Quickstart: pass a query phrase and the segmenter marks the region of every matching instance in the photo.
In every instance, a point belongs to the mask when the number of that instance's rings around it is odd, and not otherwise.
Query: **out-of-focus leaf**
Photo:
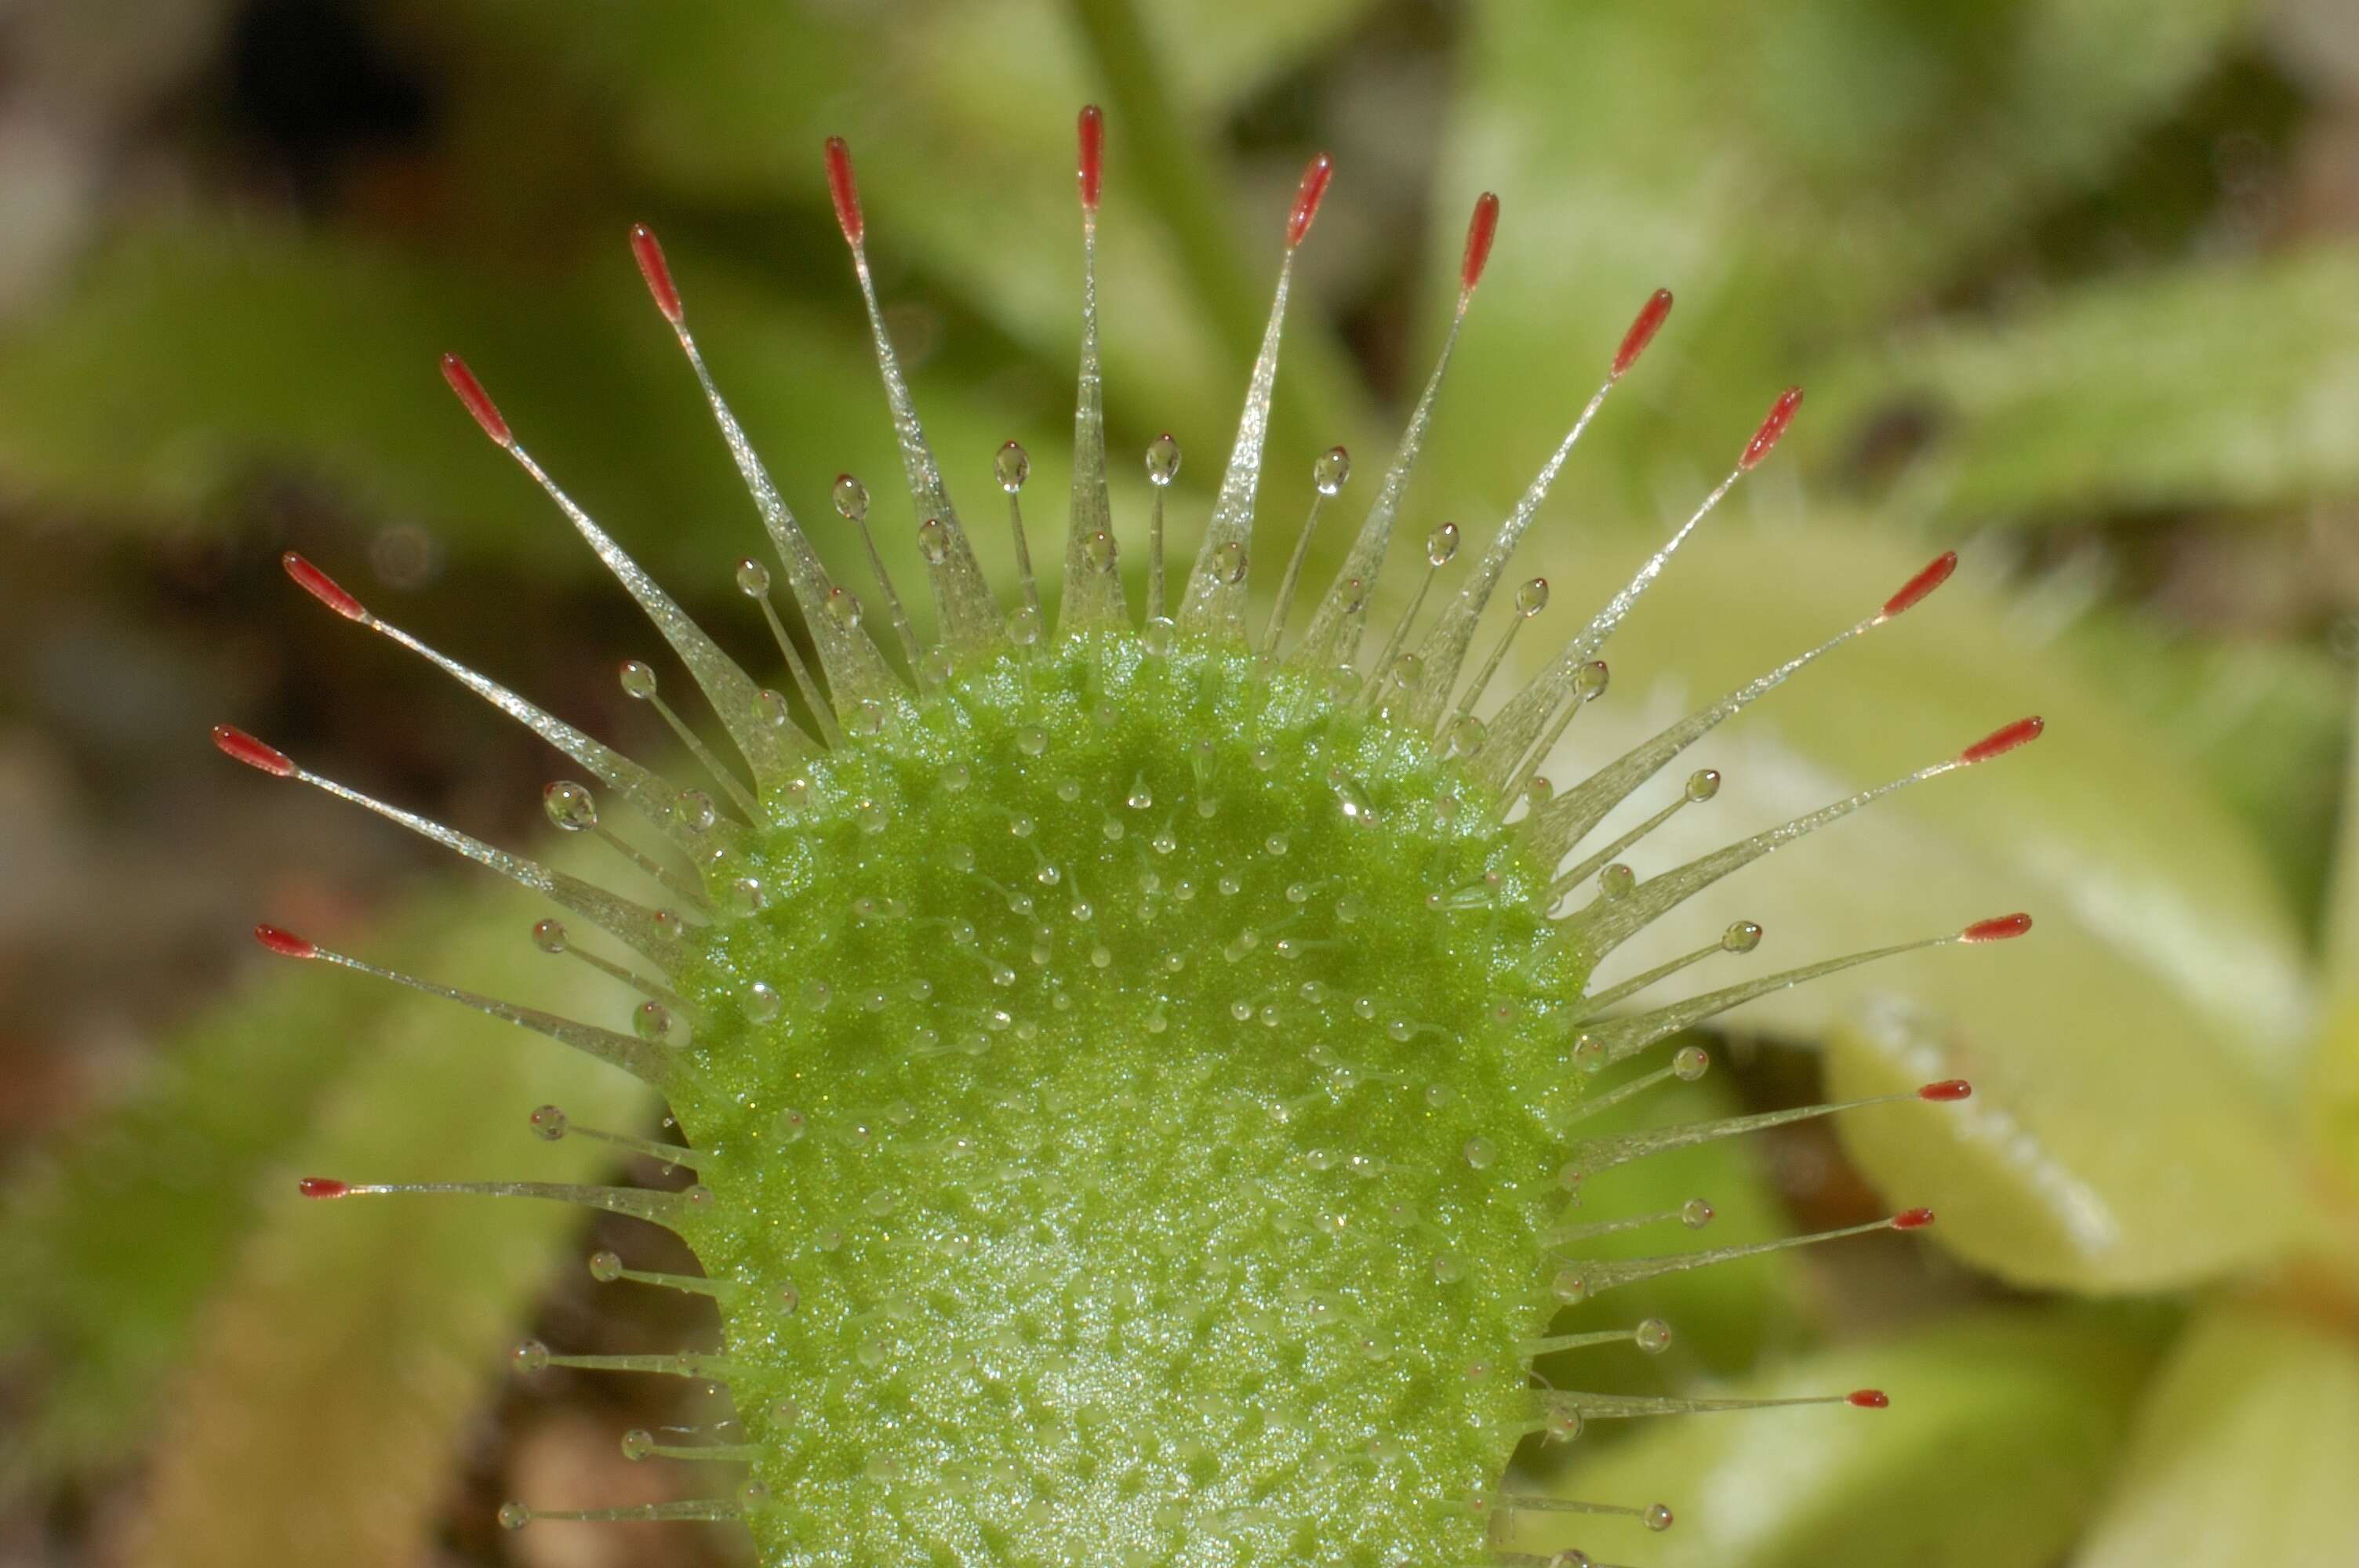
[[[2140,1568],[2165,1563],[2239,1563],[2282,1568],[2343,1568],[2359,1558],[2359,1510],[2353,1508],[2351,1477],[2359,1472],[2359,1348],[2336,1326],[2256,1305],[2218,1308],[2190,1332],[2174,1354],[2141,1414],[2114,1492],[2075,1562],[2082,1568]]]
[[[612,1151],[580,1139],[551,1147],[530,1134],[526,1119],[535,1104],[555,1099],[587,1124],[636,1129],[651,1119],[653,1096],[615,1071],[545,1040],[431,998],[398,992],[352,1070],[274,1165],[256,1233],[239,1249],[221,1291],[205,1311],[175,1390],[136,1563],[143,1568],[203,1568],[270,1563],[404,1563],[426,1550],[453,1450],[557,1259],[582,1226],[582,1210],[552,1203],[463,1197],[303,1202],[293,1190],[297,1174],[325,1173],[354,1180],[601,1179],[611,1174]],[[560,991],[569,1013],[605,1021],[625,1011],[625,992],[579,966],[553,965],[522,939],[531,906],[504,895],[444,925],[431,974],[507,994]],[[346,986],[375,989],[383,983],[338,974]]]
[[[285,1195],[259,1191],[261,1173],[275,1168],[382,1022],[395,997],[342,976],[282,965],[233,991],[165,1047],[154,1072],[93,1127],[68,1134],[55,1155],[11,1189],[0,1227],[0,1254],[11,1259],[12,1283],[0,1296],[0,1354],[38,1357],[45,1375],[6,1444],[0,1475],[23,1485],[114,1458],[145,1430],[167,1372],[185,1356],[190,1321],[227,1268],[262,1203],[277,1204]],[[438,910],[386,936],[383,950],[408,962],[422,957],[443,914]]]
[[[9,344],[10,375],[0,383],[0,466],[16,483],[77,508],[141,507],[158,517],[185,517],[256,459],[290,459],[350,481],[378,508],[445,531],[455,548],[518,552],[553,570],[596,570],[553,507],[476,433],[437,381],[436,355],[461,347],[525,440],[567,490],[653,569],[723,580],[734,556],[761,551],[761,528],[686,366],[633,271],[618,224],[612,254],[582,271],[560,258],[548,278],[272,230],[182,229],[136,234],[95,264],[77,295]],[[915,551],[891,482],[900,469],[873,357],[851,311],[815,315],[766,297],[692,246],[675,243],[674,265],[718,375],[788,496],[818,540],[844,543],[825,489],[845,469],[875,477],[877,527],[889,552]],[[1017,396],[986,418],[968,379],[919,375],[919,396],[953,490],[982,498],[991,454],[1011,434],[1049,445],[1026,416],[1048,411]],[[1004,563],[1006,537],[986,505],[977,519],[977,549],[989,564]],[[859,554],[822,544],[848,568]]]
[[[1915,332],[1829,377],[1833,429],[1897,406],[1930,428],[1927,444],[1902,477],[1895,506],[1904,514],[2031,521],[2085,515],[2091,507],[2157,511],[2197,505],[2273,506],[2359,491],[2359,329],[2347,304],[2359,289],[2359,250],[2320,248],[2248,265],[2176,271],[2084,286],[2006,325],[1967,322]]]
[[[1706,943],[1734,916],[1758,919],[1769,934],[1758,956],[1700,970],[1694,989],[1782,965],[1956,931],[1976,918],[2027,908],[2039,928],[2009,946],[1911,955],[1762,1000],[1739,1018],[1808,1040],[1867,998],[1900,994],[1959,1025],[1938,1055],[1880,1054],[1889,1033],[1843,1034],[1830,1063],[1837,1094],[1964,1075],[1981,1092],[1968,1107],[1893,1106],[1843,1120],[1870,1174],[1896,1200],[1944,1209],[1944,1238],[1973,1260],[2018,1281],[2104,1290],[2146,1289],[2194,1279],[2269,1252],[2293,1213],[2280,1125],[2301,1071],[2309,989],[2297,928],[2249,838],[2208,792],[2155,759],[2169,749],[2063,661],[2020,643],[1999,600],[1967,575],[1861,646],[1843,650],[1710,737],[1601,830],[1598,842],[1663,804],[1690,766],[1720,767],[1727,781],[1714,803],[1689,810],[1625,857],[1645,878],[1721,844],[1946,756],[2018,716],[2044,713],[2048,733],[2028,751],[1886,799],[1695,898],[1615,958],[1606,979]],[[1858,620],[1924,564],[1919,547],[1844,522],[1796,522],[1771,479],[1750,527],[1740,514],[1716,522],[1670,568],[1605,651],[1618,676],[1610,697],[1585,712],[1549,774],[1573,780],[1685,711]],[[1560,582],[1609,584],[1629,569],[1628,550],[1603,551],[1548,534],[1529,563]]]
[[[2170,746],[2172,756],[2199,770],[2261,844],[2299,909],[2307,916],[2321,905],[2329,871],[2317,846],[2331,839],[2338,806],[2335,772],[2351,733],[2347,676],[2326,653],[2287,642],[2224,641],[2174,634],[2158,617],[2103,610],[2078,617],[2064,640],[2091,684],[2117,695]]]
[[[898,0],[853,6],[729,0],[686,8],[659,0],[605,5],[593,28],[565,0],[501,0],[490,5],[418,0],[440,40],[459,33],[504,61],[563,77],[606,115],[636,174],[679,200],[734,210],[792,200],[825,211],[821,139],[843,135],[854,148],[872,250],[885,265],[903,257],[957,290],[965,305],[1069,375],[1079,334],[1080,222],[1073,180],[1073,114],[1106,90],[1071,7],[1056,0]],[[1238,229],[1225,210],[1194,216],[1215,232],[1173,235],[1151,186],[1168,172],[1142,162],[1124,103],[1111,101],[1100,253],[1108,401],[1134,425],[1173,428],[1192,447],[1226,439],[1277,260],[1289,182]],[[1321,0],[1276,7],[1223,0],[1136,6],[1190,157],[1211,144],[1220,114],[1333,38],[1368,8],[1367,0]],[[1298,317],[1279,391],[1280,412],[1303,424],[1311,406],[1353,397],[1352,384],[1306,311]],[[837,311],[857,313],[848,263],[833,244],[822,268]],[[510,65],[479,70],[484,92],[508,102],[485,112],[515,114]],[[1352,409],[1332,408],[1302,442],[1348,438]],[[1305,399],[1307,373],[1324,395]]]
[[[1573,1452],[1545,1489],[1554,1496],[1627,1503],[1663,1499],[1675,1509],[1675,1527],[1651,1538],[1634,1520],[1527,1513],[1515,1516],[1511,1547],[1541,1554],[1575,1543],[1601,1561],[1643,1561],[1661,1568],[1741,1563],[1752,1568],[2045,1568],[2070,1543],[2113,1466],[2158,1336],[2155,1323],[2120,1314],[2072,1309],[1987,1314],[1930,1327],[1897,1339],[1826,1353],[1707,1392],[1714,1397],[1797,1398],[1881,1386],[1891,1395],[1890,1409],[1866,1412],[1841,1406],[1666,1419],[1599,1456]]]
[[[1505,197],[1501,238],[1462,344],[1462,412],[1443,428],[1437,461],[1491,502],[1506,503],[1565,426],[1647,291],[1668,285],[1681,300],[1669,329],[1618,402],[1646,404],[1647,416],[1601,422],[1592,459],[1625,482],[1648,455],[1658,461],[1674,429],[1683,449],[1730,461],[1772,394],[1942,284],[1965,257],[2029,208],[2093,178],[2128,138],[2215,59],[2248,10],[2243,0],[2211,0],[2158,9],[2136,0],[2015,0],[1996,7],[1966,0],[1902,6],[1856,0],[1804,7],[1731,8],[1708,0],[1638,5],[1491,5],[1475,11],[1441,169],[1440,210],[1483,186]],[[1435,234],[1435,268],[1456,264],[1455,235]]]

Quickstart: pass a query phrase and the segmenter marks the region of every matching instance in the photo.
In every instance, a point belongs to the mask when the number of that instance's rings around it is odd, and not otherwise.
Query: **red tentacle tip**
[[[648,290],[658,308],[668,320],[676,327],[684,323],[683,307],[659,243],[651,229],[644,223],[637,223],[630,230],[629,242],[639,270]]]
[[[1324,151],[1312,158],[1305,169],[1288,221],[1287,243],[1289,250],[1299,246],[1310,231],[1332,178],[1333,168],[1332,157]]]
[[[1780,395],[1745,448],[1739,465],[1741,470],[1748,470],[1757,466],[1772,450],[1790,425],[1803,396],[1802,388],[1793,385]]]
[[[342,617],[357,622],[365,619],[366,612],[358,600],[319,568],[295,551],[288,551],[282,554],[282,567],[290,579],[310,595]]]
[[[1470,220],[1462,263],[1461,279],[1462,296],[1471,295],[1477,286],[1485,268],[1495,239],[1500,203],[1495,194],[1485,191],[1477,198]]]
[[[1882,1390],[1872,1389],[1862,1389],[1845,1396],[1846,1402],[1856,1408],[1878,1410],[1888,1408],[1890,1401],[1888,1395]]]
[[[305,1177],[299,1182],[299,1189],[302,1196],[310,1199],[329,1200],[341,1198],[348,1195],[350,1188],[347,1183],[332,1178],[317,1177]]]
[[[2036,740],[2044,731],[2044,719],[2033,715],[2010,723],[1966,748],[1959,755],[1958,762],[1969,765],[1994,759]]]
[[[455,353],[444,353],[440,362],[443,377],[450,387],[486,435],[502,449],[512,448],[514,443],[510,427],[488,395],[462,359]]]
[[[1081,202],[1086,212],[1093,213],[1098,210],[1102,188],[1103,137],[1103,118],[1098,106],[1091,103],[1080,111],[1077,124],[1078,154],[1077,178]]]
[[[1624,337],[1614,360],[1611,373],[1617,380],[1633,367],[1665,321],[1672,307],[1673,296],[1669,290],[1658,288],[1652,294],[1637,314]]]
[[[296,771],[295,765],[287,755],[243,730],[229,725],[215,725],[211,732],[218,750],[234,759],[277,777],[291,776]]]
[[[285,930],[269,925],[257,925],[253,931],[258,943],[278,956],[309,960],[318,956],[317,946],[308,940]]]
[[[1971,1083],[1964,1079],[1950,1079],[1925,1084],[1915,1092],[1920,1100],[1940,1103],[1962,1101],[1971,1098],[1973,1091]]]
[[[848,243],[856,249],[862,245],[864,235],[864,222],[847,145],[842,137],[829,137],[825,145],[825,162],[830,190],[839,225]]]
[[[1906,1231],[1925,1228],[1933,1224],[1935,1217],[1933,1210],[1929,1207],[1918,1207],[1904,1211],[1893,1217],[1889,1223],[1892,1229]]]
[[[1898,616],[1928,597],[1948,580],[1959,562],[1955,552],[1946,552],[1919,571],[1885,602],[1881,618],[1887,620]]]
[[[1959,935],[1959,940],[1969,943],[1982,943],[2008,940],[2023,935],[2032,928],[2034,919],[2027,913],[2019,913],[1978,921],[1964,928]]]

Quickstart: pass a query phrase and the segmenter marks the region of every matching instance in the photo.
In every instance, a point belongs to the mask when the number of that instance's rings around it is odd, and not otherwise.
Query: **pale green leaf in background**
[[[2359,1473],[2359,1352],[2338,1326],[2264,1305],[2216,1307],[2190,1331],[2160,1374],[2142,1412],[2115,1490],[2075,1560],[2076,1568],[2144,1568],[2158,1563],[2267,1564],[2270,1568],[2343,1568],[2359,1558],[2359,1508],[2354,1508],[2352,1477]]]

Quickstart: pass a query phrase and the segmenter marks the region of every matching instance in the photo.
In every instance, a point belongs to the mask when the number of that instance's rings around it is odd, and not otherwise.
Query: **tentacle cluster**
[[[1333,171],[1314,159],[1288,217],[1278,288],[1194,565],[1167,596],[1162,516],[1179,446],[1153,443],[1145,624],[1131,622],[1109,502],[1093,265],[1103,124],[1093,108],[1078,125],[1085,275],[1071,496],[1058,627],[1049,630],[1020,511],[1030,462],[1012,441],[995,458],[1021,579],[1006,607],[987,584],[884,327],[849,152],[827,145],[828,180],[873,332],[937,636],[922,642],[874,543],[867,489],[843,475],[830,495],[869,564],[866,597],[836,581],[721,396],[655,236],[636,229],[631,248],[746,482],[777,563],[739,562],[735,580],[774,633],[790,691],[761,687],[543,470],[464,363],[443,362],[452,392],[636,599],[722,725],[734,757],[708,744],[636,659],[621,674],[704,775],[671,782],[382,620],[311,563],[288,556],[289,576],[329,609],[435,663],[589,775],[551,784],[544,802],[558,828],[597,836],[669,894],[662,908],[628,899],[323,779],[242,730],[215,731],[233,758],[334,794],[549,897],[608,951],[545,919],[532,940],[624,980],[643,997],[624,1029],[563,1018],[385,968],[265,925],[266,947],[423,989],[586,1051],[660,1088],[687,1142],[571,1126],[555,1107],[534,1113],[543,1137],[590,1136],[695,1174],[680,1191],[517,1183],[402,1186],[307,1178],[314,1199],[436,1191],[555,1199],[635,1217],[685,1237],[704,1271],[657,1274],[599,1252],[596,1277],[710,1296],[722,1317],[719,1348],[666,1356],[571,1357],[527,1344],[517,1365],[663,1374],[724,1384],[737,1410],[709,1444],[625,1436],[630,1457],[723,1464],[732,1485],[654,1508],[506,1508],[501,1519],[742,1519],[769,1564],[902,1561],[1380,1564],[1491,1561],[1492,1520],[1516,1510],[1593,1515],[1600,1528],[1668,1528],[1667,1505],[1571,1503],[1496,1489],[1516,1442],[1576,1437],[1587,1422],[1737,1408],[1712,1399],[1614,1397],[1535,1386],[1532,1358],[1576,1347],[1664,1349],[1667,1324],[1550,1334],[1557,1310],[1652,1276],[1767,1250],[1753,1246],[1603,1260],[1584,1244],[1619,1230],[1708,1222],[1709,1204],[1619,1219],[1580,1218],[1584,1185],[1644,1155],[1844,1108],[1824,1106],[1645,1132],[1585,1131],[1588,1119],[1708,1065],[1696,1044],[1594,1095],[1588,1077],[1767,990],[1915,947],[2020,935],[2020,914],[1737,983],[1641,1012],[1623,1004],[1690,965],[1757,946],[1757,925],[1597,991],[1597,960],[1719,879],[1891,791],[1991,759],[2037,736],[2030,719],[1885,784],[1690,861],[1641,876],[1623,857],[1672,814],[1712,799],[1720,774],[1693,772],[1633,831],[1587,849],[1607,816],[1703,736],[1820,657],[1894,621],[1950,575],[1944,555],[1862,620],[1559,793],[1537,769],[1607,678],[1602,648],[1677,552],[1788,430],[1801,394],[1781,393],[1726,476],[1621,590],[1501,699],[1490,689],[1550,591],[1534,578],[1486,618],[1574,446],[1666,320],[1669,294],[1646,300],[1597,389],[1453,592],[1458,526],[1429,531],[1410,605],[1364,665],[1372,597],[1499,220],[1495,197],[1475,202],[1451,332],[1365,519],[1290,645],[1285,636],[1316,524],[1351,472],[1340,447],[1313,464],[1311,512],[1262,628],[1246,626],[1247,585],[1290,275]],[[1919,1210],[1781,1246],[1930,1223]],[[1894,1098],[1947,1103],[1970,1091],[1951,1081]],[[906,674],[870,633],[880,605]],[[1879,1408],[1864,1390],[1820,1401]]]

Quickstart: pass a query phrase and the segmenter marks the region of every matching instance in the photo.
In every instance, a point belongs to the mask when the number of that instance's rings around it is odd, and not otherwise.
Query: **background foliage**
[[[1576,604],[1624,572],[1718,471],[1777,385],[1811,388],[1797,435],[1616,641],[1614,682],[1560,773],[1846,624],[1941,547],[1970,563],[1934,605],[1713,739],[1729,786],[1663,857],[1766,824],[2037,709],[2051,730],[2021,762],[1908,795],[1708,900],[1694,932],[1755,916],[1790,961],[2031,907],[2032,941],[1868,969],[1736,1014],[1721,1074],[1656,1114],[1788,1104],[1962,1072],[1981,1089],[1954,1139],[1885,1115],[1634,1170],[1610,1200],[1638,1211],[1707,1191],[1735,1241],[1932,1203],[1940,1247],[1851,1247],[1668,1281],[1650,1294],[1683,1339],[1634,1379],[1786,1391],[1887,1385],[1890,1422],[1676,1422],[1580,1445],[1582,1494],[1689,1497],[1682,1527],[1628,1553],[1654,1564],[2349,1563],[2359,1558],[2359,848],[2343,835],[2359,570],[2359,20],[2334,0],[1655,0],[1647,5],[799,0],[44,0],[0,16],[0,520],[12,568],[0,587],[0,952],[8,1186],[0,1218],[0,1559],[44,1563],[683,1563],[728,1559],[723,1531],[492,1530],[500,1497],[581,1503],[671,1495],[670,1476],[621,1464],[614,1434],[685,1412],[591,1379],[504,1385],[500,1351],[529,1329],[583,1349],[679,1348],[710,1325],[578,1269],[604,1233],[526,1205],[428,1207],[366,1227],[289,1202],[291,1173],[564,1177],[599,1163],[523,1132],[540,1099],[622,1122],[653,1114],[608,1082],[443,1008],[254,960],[241,933],[260,914],[485,990],[619,1011],[521,939],[530,917],[365,822],[218,765],[203,723],[246,722],[331,772],[493,838],[528,840],[548,760],[445,687],[282,591],[274,556],[299,546],[419,633],[625,743],[656,741],[607,678],[646,631],[431,383],[434,353],[462,347],[564,481],[750,657],[762,646],[728,580],[750,513],[621,245],[633,219],[663,232],[714,365],[805,514],[838,470],[886,473],[895,460],[820,175],[823,135],[854,142],[891,321],[953,481],[977,494],[1000,440],[1027,440],[1040,498],[1061,495],[1076,329],[1070,109],[1105,104],[1108,411],[1124,451],[1169,428],[1188,451],[1175,548],[1200,524],[1260,314],[1285,193],[1308,151],[1338,155],[1288,351],[1265,513],[1283,538],[1324,445],[1358,452],[1362,500],[1438,336],[1466,203],[1495,189],[1506,215],[1410,516],[1488,535],[1650,287],[1679,293],[1671,327],[1589,439],[1527,552]]]

